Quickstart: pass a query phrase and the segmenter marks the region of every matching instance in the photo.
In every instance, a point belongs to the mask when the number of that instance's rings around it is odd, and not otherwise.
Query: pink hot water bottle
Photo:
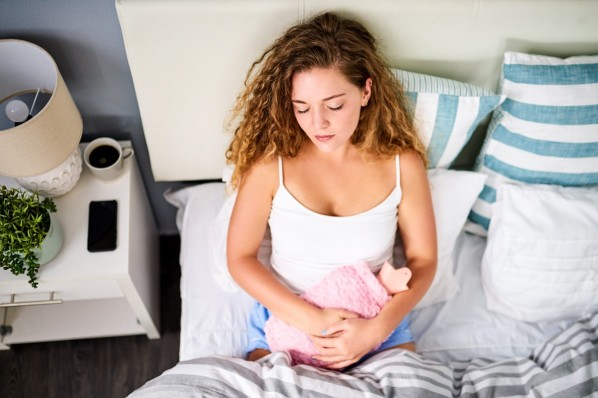
[[[395,293],[408,289],[407,282],[411,274],[407,268],[401,268],[396,270],[387,262],[383,267],[377,278],[371,271],[366,263],[360,263],[337,268],[301,296],[304,300],[321,308],[342,308],[358,314],[362,317],[368,319],[375,317],[390,299],[389,293]],[[294,364],[308,364],[320,367],[326,367],[325,363],[312,359],[318,352],[309,337],[306,333],[272,316],[265,323],[265,333],[267,341],[272,351],[285,351],[289,353]]]

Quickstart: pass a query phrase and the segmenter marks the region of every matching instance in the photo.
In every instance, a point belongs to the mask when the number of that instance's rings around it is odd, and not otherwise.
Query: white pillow
[[[181,267],[181,291],[182,305],[179,360],[186,360],[211,355],[242,356],[247,343],[247,319],[255,300],[241,290],[233,293],[223,291],[217,282],[213,279],[209,239],[209,227],[217,216],[227,197],[224,183],[207,183],[174,191],[167,191],[164,196],[166,200],[178,208],[177,223],[181,237],[180,263]]]
[[[227,243],[228,228],[233,208],[236,200],[237,193],[236,191],[227,198],[214,221],[209,226],[209,240],[208,238],[211,271],[214,278],[222,289],[227,292],[238,292],[240,288],[229,273],[226,254],[227,250],[226,241]],[[263,265],[270,268],[271,263],[270,259],[272,250],[269,226],[262,241],[258,253],[258,258]]]
[[[486,177],[483,173],[440,169],[433,169],[428,171],[432,197],[435,214],[438,240],[438,261],[437,272],[432,285],[428,292],[418,304],[417,308],[421,308],[453,297],[459,290],[458,286],[453,275],[452,251],[456,240],[466,221],[473,204],[483,188]],[[229,274],[226,259],[226,237],[231,213],[235,197],[231,197],[226,202],[215,220],[210,227],[209,241],[212,248],[212,272],[214,278],[224,290],[234,292],[239,289]],[[271,243],[268,232],[263,241],[258,255],[263,264],[270,266]],[[404,255],[398,238],[394,249],[395,264],[404,263]]]
[[[506,52],[504,58],[500,82],[500,93],[505,99],[494,112],[485,142],[477,162],[476,170],[489,174],[487,182],[469,217],[468,230],[485,236],[492,215],[492,204],[495,200],[497,188],[504,182],[517,182],[529,184],[547,184],[565,186],[589,186],[598,184],[598,56],[579,56],[563,59],[552,57],[512,52]]]
[[[457,238],[463,228],[472,206],[482,189],[486,178],[484,174],[474,172],[438,169],[428,170],[432,198],[436,221],[438,252],[437,272],[430,288],[426,294],[415,308],[420,309],[451,298],[460,290],[454,275],[452,255]],[[401,251],[399,247],[396,251]],[[395,258],[395,263],[399,259]]]
[[[470,84],[449,79],[397,69],[391,69],[401,83],[407,95],[412,101],[415,125],[422,140],[427,149],[429,168],[448,168],[459,154],[472,135],[475,129],[485,117],[497,107],[501,97],[485,89]]]
[[[482,278],[489,309],[521,320],[532,321],[570,319],[598,309],[598,188],[570,188],[551,186],[503,184],[498,191],[488,234],[488,242],[482,264]]]

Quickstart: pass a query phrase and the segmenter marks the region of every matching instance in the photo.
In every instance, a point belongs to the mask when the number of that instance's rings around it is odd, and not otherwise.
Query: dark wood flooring
[[[181,304],[179,291],[180,271],[179,262],[180,240],[178,236],[162,236],[160,240],[161,288],[161,339],[150,340],[145,336],[135,336],[69,341],[14,345],[7,351],[0,351],[0,398],[15,398],[94,397],[102,398],[123,397],[172,366],[178,361]]]

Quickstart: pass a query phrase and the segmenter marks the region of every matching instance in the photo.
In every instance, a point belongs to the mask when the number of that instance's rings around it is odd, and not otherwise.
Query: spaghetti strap
[[[279,178],[279,182],[280,186],[283,186],[283,172],[282,161],[282,157],[280,156],[278,156],[278,166]]]
[[[396,168],[396,184],[397,188],[399,188],[401,187],[400,182],[400,158],[398,153],[395,158]]]

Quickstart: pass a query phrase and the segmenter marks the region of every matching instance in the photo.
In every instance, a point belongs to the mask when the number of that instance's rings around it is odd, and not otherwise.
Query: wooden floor
[[[14,345],[7,351],[0,351],[0,398],[22,397],[35,398],[99,397],[103,398],[124,397],[146,382],[174,365],[178,359],[180,324],[180,297],[179,292],[180,270],[178,261],[180,246],[179,236],[160,237],[161,276],[161,339],[151,340],[144,336],[135,336],[45,343]]]

